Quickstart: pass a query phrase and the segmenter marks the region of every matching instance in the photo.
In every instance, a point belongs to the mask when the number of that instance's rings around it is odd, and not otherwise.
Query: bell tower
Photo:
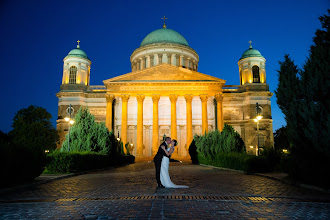
[[[78,39],[77,44],[77,48],[74,49],[69,52],[67,56],[63,59],[64,64],[63,67],[63,76],[62,81],[61,90],[86,90],[87,86],[89,86],[90,82],[90,70],[91,62],[87,55],[84,51],[80,49],[80,42]]]
[[[249,49],[244,52],[238,63],[239,68],[240,80],[240,85],[244,85],[250,83],[256,84],[259,83],[266,83],[266,77],[265,64],[266,60],[261,54],[258,50],[252,48],[252,41],[249,41],[250,44]]]

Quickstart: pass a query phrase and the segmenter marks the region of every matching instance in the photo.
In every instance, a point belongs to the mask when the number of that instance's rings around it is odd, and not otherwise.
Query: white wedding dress
[[[181,185],[177,185],[172,182],[169,175],[169,158],[165,156],[163,156],[161,164],[160,177],[161,182],[164,187],[167,188],[190,188],[187,186]],[[167,150],[168,152],[170,148],[168,148]]]

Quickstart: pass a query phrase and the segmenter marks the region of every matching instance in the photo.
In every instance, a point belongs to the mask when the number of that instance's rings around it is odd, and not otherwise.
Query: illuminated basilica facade
[[[68,129],[68,123],[64,119],[67,115],[68,105],[72,105],[75,114],[80,107],[87,107],[94,116],[97,122],[105,122],[107,128],[120,136],[122,142],[133,144],[133,154],[138,157],[149,157],[155,154],[164,135],[169,136],[179,141],[174,155],[180,157],[188,156],[188,148],[195,134],[200,135],[217,129],[221,131],[226,123],[231,125],[241,136],[245,143],[247,150],[256,153],[258,141],[257,132],[259,132],[259,146],[273,146],[273,132],[270,99],[272,95],[266,82],[265,59],[258,50],[251,47],[244,52],[238,63],[240,85],[226,85],[224,80],[198,72],[199,57],[195,50],[191,48],[185,38],[177,32],[163,26],[164,28],[153,31],[144,38],[140,46],[134,51],[130,57],[132,72],[108,79],[103,80],[104,85],[96,86],[90,85],[90,70],[91,62],[85,52],[80,49],[79,41],[76,49],[71,50],[64,60],[62,84],[59,91],[56,95],[59,99],[58,108],[57,130],[59,130],[62,144]],[[256,106],[257,102],[259,107],[258,113],[263,116],[259,123],[259,131],[255,121],[257,115]]]

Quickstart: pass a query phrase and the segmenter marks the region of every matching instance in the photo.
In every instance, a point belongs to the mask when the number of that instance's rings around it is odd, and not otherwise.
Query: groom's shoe
[[[157,187],[158,188],[165,188],[162,184],[158,184]]]

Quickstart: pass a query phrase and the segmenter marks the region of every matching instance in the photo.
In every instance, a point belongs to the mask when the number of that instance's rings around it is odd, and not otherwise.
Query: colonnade
[[[142,94],[135,95],[136,96],[138,105],[137,108],[137,154],[136,156],[141,157],[143,156],[143,102],[146,96]],[[157,152],[159,145],[159,130],[158,105],[160,98],[160,94],[151,95],[153,103],[153,125],[152,144],[152,148],[153,156]],[[187,144],[187,148],[188,148],[193,139],[192,112],[192,100],[194,95],[190,94],[186,94],[184,97],[186,101],[186,112]],[[120,95],[122,102],[122,109],[121,132],[121,139],[123,144],[127,143],[127,111],[128,101],[131,95],[127,94]],[[177,121],[176,114],[177,116],[176,106],[178,95],[176,94],[170,94],[169,97],[171,104],[171,139],[177,139]],[[208,129],[207,103],[209,95],[206,94],[199,95],[202,103],[202,134],[207,133]],[[112,130],[113,124],[112,117],[112,106],[115,96],[111,94],[107,94],[106,97],[107,102],[106,113],[106,125],[109,130]],[[219,93],[214,96],[217,104],[217,129],[222,131],[223,127],[222,95],[223,94]]]
[[[166,63],[181,67],[186,67],[184,68],[190,69],[194,71],[197,71],[198,66],[196,61],[192,58],[181,55],[172,54],[168,54],[164,53],[165,54],[160,54],[146,55],[146,56],[135,59],[136,60],[132,62],[132,69],[133,73],[135,71],[144,69],[153,66],[155,66],[161,63]],[[160,63],[160,59],[161,57],[161,61]]]

